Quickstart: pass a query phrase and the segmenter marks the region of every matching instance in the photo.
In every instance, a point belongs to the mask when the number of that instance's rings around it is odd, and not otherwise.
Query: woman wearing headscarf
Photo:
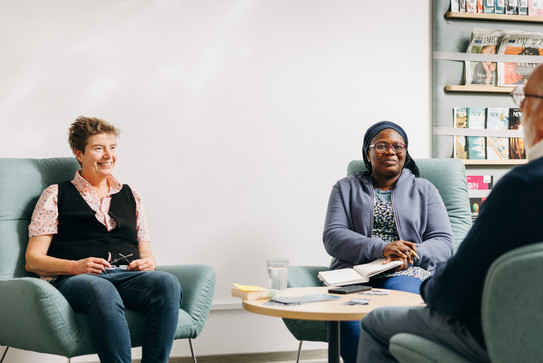
[[[453,237],[446,209],[437,189],[428,181],[419,177],[418,168],[408,152],[408,138],[401,126],[389,121],[381,121],[371,126],[365,133],[363,144],[363,157],[367,170],[339,180],[332,189],[327,210],[323,239],[326,250],[334,258],[330,270],[346,268],[384,258],[388,261],[399,260],[404,263],[394,271],[371,279],[369,284],[374,287],[419,293],[421,282],[431,275],[437,264],[444,262],[453,255]],[[360,328],[358,321],[340,323],[341,354],[345,363],[355,362]]]

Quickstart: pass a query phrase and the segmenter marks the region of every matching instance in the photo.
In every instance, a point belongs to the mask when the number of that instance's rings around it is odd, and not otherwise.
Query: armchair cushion
[[[422,337],[416,335],[405,333],[401,333],[392,337],[389,348],[392,355],[401,362],[424,363],[470,363],[459,355],[441,345]]]

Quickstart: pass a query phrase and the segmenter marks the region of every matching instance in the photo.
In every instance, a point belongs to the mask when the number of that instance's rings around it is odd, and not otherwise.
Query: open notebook
[[[359,265],[349,268],[319,272],[318,277],[326,286],[341,286],[368,282],[371,277],[395,268],[401,265],[403,261],[392,261],[386,264],[382,264],[386,259],[378,259],[368,263]]]

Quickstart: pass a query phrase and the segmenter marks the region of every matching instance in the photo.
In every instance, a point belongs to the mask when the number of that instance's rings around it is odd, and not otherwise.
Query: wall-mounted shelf
[[[465,165],[469,165],[490,166],[494,166],[501,165],[510,166],[519,165],[527,163],[526,159],[514,159],[509,160],[460,160],[463,161]]]
[[[500,14],[488,14],[478,13],[456,12],[448,12],[444,15],[446,19],[453,19],[476,20],[501,21],[518,22],[543,23],[543,16],[512,15]]]
[[[445,85],[445,92],[462,92],[485,93],[491,93],[506,94],[510,94],[516,88],[512,87],[499,87],[495,86],[473,85]]]

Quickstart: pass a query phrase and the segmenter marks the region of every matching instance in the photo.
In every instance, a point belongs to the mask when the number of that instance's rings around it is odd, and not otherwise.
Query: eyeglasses
[[[368,147],[373,148],[374,148],[377,153],[382,154],[388,151],[388,150],[392,149],[394,153],[399,154],[403,153],[406,149],[406,145],[401,143],[389,144],[385,142],[378,142],[380,143],[373,144]]]
[[[514,103],[518,106],[520,106],[523,101],[526,97],[529,97],[543,99],[543,96],[536,95],[530,94],[525,94],[524,92],[524,88],[525,87],[521,86],[516,88],[515,89],[511,94],[512,99],[513,98]]]

